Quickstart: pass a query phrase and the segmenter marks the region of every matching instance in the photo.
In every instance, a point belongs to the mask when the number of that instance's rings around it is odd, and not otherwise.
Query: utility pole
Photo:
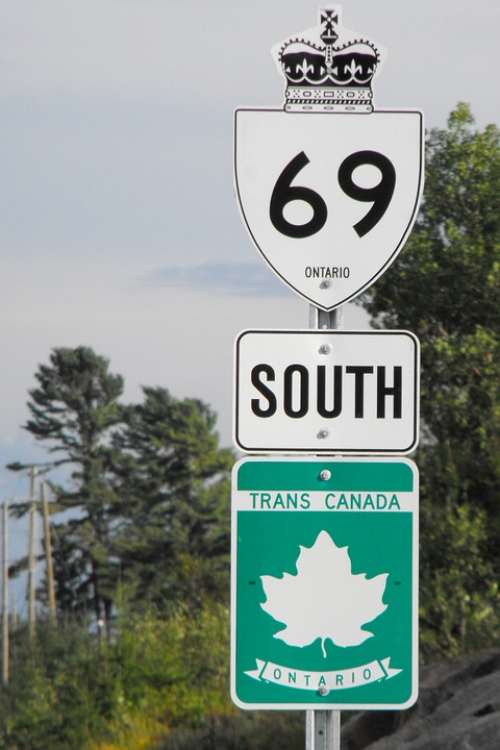
[[[8,505],[5,501],[2,507],[2,682],[5,687],[9,681],[9,610],[8,587],[9,580],[8,577]]]
[[[44,541],[46,560],[47,590],[50,618],[52,624],[56,624],[56,607],[55,584],[54,579],[50,525],[49,508],[46,489],[46,482],[42,481],[40,485],[40,496],[43,514],[44,534]]]
[[[31,640],[33,640],[35,635],[36,619],[35,592],[35,574],[36,560],[35,556],[36,522],[35,478],[37,471],[36,467],[30,466],[30,502],[29,527],[29,541],[28,564],[28,612],[29,634]]]
[[[16,631],[18,626],[18,620],[17,597],[16,590],[14,587],[12,594],[12,616],[11,621],[12,627],[12,631]]]

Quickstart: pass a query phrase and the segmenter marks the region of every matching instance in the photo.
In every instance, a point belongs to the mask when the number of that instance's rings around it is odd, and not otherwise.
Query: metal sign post
[[[341,744],[341,711],[308,711],[306,714],[306,739],[305,750],[340,750]]]
[[[306,711],[306,741],[305,750],[341,750],[341,711]],[[343,308],[339,307],[332,311],[324,311],[310,304],[309,309],[309,329],[336,330],[341,329],[343,322]]]

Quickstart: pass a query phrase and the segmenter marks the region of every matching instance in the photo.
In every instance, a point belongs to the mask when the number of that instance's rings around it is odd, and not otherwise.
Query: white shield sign
[[[245,223],[260,253],[278,276],[303,298],[325,310],[330,310],[354,298],[368,287],[388,268],[404,245],[416,217],[423,184],[423,117],[421,112],[412,110],[377,111],[370,114],[348,113],[289,113],[282,110],[242,109],[236,112],[235,135],[235,174],[237,195]]]

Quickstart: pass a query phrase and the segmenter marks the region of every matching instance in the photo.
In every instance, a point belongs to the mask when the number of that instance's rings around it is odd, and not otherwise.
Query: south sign
[[[418,441],[419,365],[419,343],[414,335],[406,331],[255,330],[242,332],[237,338],[235,356],[235,412],[234,435],[236,444],[246,452],[381,453],[409,453],[415,449]]]

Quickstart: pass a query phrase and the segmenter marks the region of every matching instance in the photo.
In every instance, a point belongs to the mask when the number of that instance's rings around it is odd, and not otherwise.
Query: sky
[[[177,397],[201,397],[217,411],[222,444],[231,444],[232,349],[236,333],[246,328],[307,328],[309,306],[272,275],[253,246],[240,219],[233,190],[232,169],[233,110],[239,106],[281,107],[283,85],[270,55],[272,45],[316,23],[318,4],[302,0],[214,0],[209,4],[194,0],[22,0],[14,3],[0,3],[0,207],[0,316],[2,418],[0,422],[0,462],[38,460],[44,454],[21,427],[27,419],[26,399],[37,368],[54,347],[88,345],[111,360],[111,370],[125,376],[125,401],[140,400],[140,385],[164,385]],[[491,0],[421,0],[417,3],[389,0],[351,0],[343,4],[344,25],[382,44],[389,52],[373,90],[377,107],[410,107],[424,110],[427,126],[442,126],[458,101],[469,101],[479,126],[500,121],[500,103],[493,74],[500,4]],[[27,478],[0,469],[0,500],[26,495]],[[365,328],[370,324],[360,309],[351,303],[343,315],[345,328]]]

